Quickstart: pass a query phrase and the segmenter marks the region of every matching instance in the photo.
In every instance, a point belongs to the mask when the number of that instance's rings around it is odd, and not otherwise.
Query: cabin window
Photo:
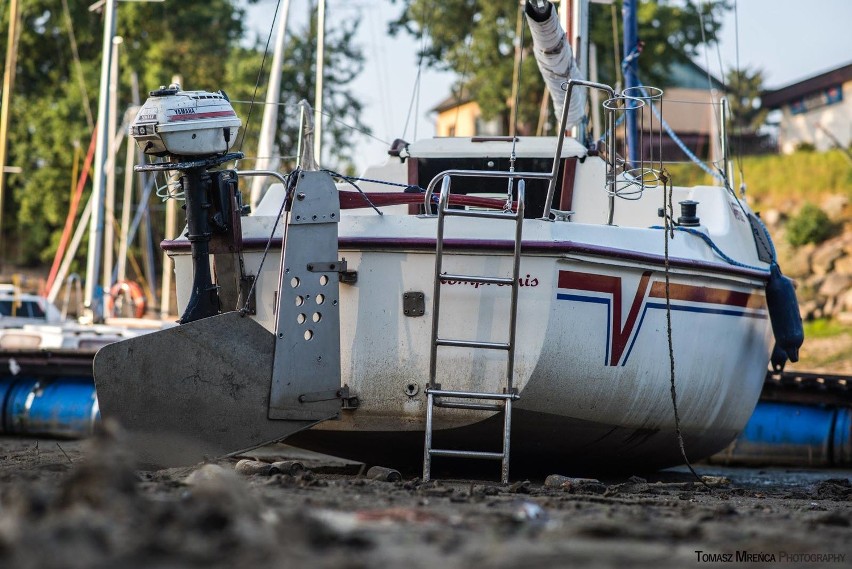
[[[41,306],[39,306],[37,302],[24,300],[19,303],[17,307],[13,307],[13,300],[0,301],[0,316],[32,318],[45,318],[45,313]]]
[[[466,170],[509,171],[509,158],[477,158],[417,158],[416,180],[410,180],[411,183],[426,187],[432,178],[443,171],[453,169]],[[508,182],[506,178],[470,177],[457,177],[452,180],[452,194],[474,195],[501,199],[505,197]],[[527,179],[526,186],[525,218],[540,218],[543,214],[549,181],[540,179],[533,180]],[[546,158],[517,158],[515,164],[515,171],[538,172],[549,172],[552,167],[552,157]],[[551,207],[559,209],[564,170],[564,166],[558,176],[556,190]],[[423,213],[424,206],[419,206],[419,211],[414,213]]]

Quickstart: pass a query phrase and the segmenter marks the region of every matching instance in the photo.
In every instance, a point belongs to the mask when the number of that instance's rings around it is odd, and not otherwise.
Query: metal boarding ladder
[[[425,391],[427,396],[427,410],[425,434],[423,481],[429,481],[431,476],[431,461],[433,456],[501,460],[501,482],[508,483],[510,451],[511,417],[512,403],[520,397],[513,385],[521,246],[524,212],[525,178],[550,179],[550,173],[449,170],[435,177],[430,184],[426,195],[427,213],[432,205],[432,194],[437,181],[443,177],[438,209],[432,323],[429,383]],[[459,280],[483,284],[499,284],[511,286],[510,320],[508,341],[504,343],[443,338],[437,337],[440,318],[441,280]],[[512,277],[481,276],[452,274],[442,274],[445,217],[452,216],[515,221],[513,268]],[[477,349],[503,350],[507,352],[506,383],[501,393],[474,392],[442,389],[436,378],[438,346],[447,346]],[[503,452],[437,449],[432,445],[434,407],[488,411],[504,411],[503,440]],[[515,212],[477,211],[448,209],[451,180],[451,176],[474,177],[497,177],[508,178],[511,182],[518,178],[517,207]],[[470,400],[493,401],[497,403],[470,402]]]

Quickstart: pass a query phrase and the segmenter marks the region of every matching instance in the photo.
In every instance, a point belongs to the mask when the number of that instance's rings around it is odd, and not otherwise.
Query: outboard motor
[[[140,110],[130,128],[130,133],[145,154],[161,157],[167,157],[168,161],[138,166],[136,171],[181,171],[180,183],[185,196],[188,233],[193,259],[193,284],[191,297],[180,320],[181,324],[220,314],[220,301],[218,288],[212,281],[209,259],[211,239],[215,233],[229,233],[236,242],[242,238],[238,225],[241,206],[236,173],[232,171],[208,172],[212,168],[228,161],[242,158],[242,153],[228,153],[235,141],[241,123],[224,92],[182,91],[179,85],[174,84],[150,92],[150,96]]]
[[[93,367],[99,406],[105,420],[117,420],[126,430],[126,443],[144,465],[159,467],[187,465],[207,459],[245,451],[283,438],[338,415],[349,390],[340,382],[339,272],[345,262],[338,259],[339,196],[329,173],[300,171],[287,177],[288,189],[297,196],[282,215],[287,223],[279,272],[274,334],[251,317],[251,285],[241,295],[239,284],[251,283],[251,277],[243,274],[240,195],[236,170],[213,170],[217,165],[244,157],[241,153],[229,153],[241,124],[223,92],[183,91],[176,84],[153,92],[131,127],[131,134],[148,155],[166,157],[166,161],[136,166],[137,171],[178,171],[186,202],[188,236],[192,251],[194,274],[190,299],[178,326],[105,345],[95,356]],[[299,326],[300,301],[313,297],[317,306],[326,303],[308,328]],[[210,261],[212,255],[218,283],[212,283]]]

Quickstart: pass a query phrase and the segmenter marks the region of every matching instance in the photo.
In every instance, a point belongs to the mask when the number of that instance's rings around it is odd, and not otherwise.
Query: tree
[[[22,21],[16,84],[11,108],[8,164],[22,167],[23,174],[7,176],[9,199],[5,200],[7,243],[14,244],[17,262],[29,264],[44,262],[53,257],[68,209],[75,148],[87,149],[92,132],[87,114],[96,114],[100,72],[103,25],[101,14],[88,12],[88,3],[65,0],[28,0],[22,3]],[[260,44],[248,49],[239,44],[245,33],[239,0],[177,0],[164,3],[117,3],[118,33],[124,40],[120,50],[119,112],[132,104],[130,73],[138,71],[140,96],[143,102],[149,91],[169,82],[174,74],[181,74],[185,89],[224,90],[235,100],[234,105],[245,124],[248,106],[235,101],[252,99],[262,56]],[[346,123],[359,127],[360,103],[345,92],[349,82],[361,71],[363,58],[352,42],[358,23],[353,21],[329,30],[326,49],[326,112]],[[288,94],[287,106],[304,97],[312,101],[316,21],[290,38],[283,90]],[[333,122],[326,131],[332,156],[340,159],[342,168],[351,154],[351,131]],[[296,122],[281,112],[281,147],[286,154],[294,146]],[[254,152],[262,105],[255,107],[244,140],[246,154]],[[76,64],[69,35],[68,18],[72,25],[80,61]],[[0,27],[8,28],[8,11],[0,15]],[[257,95],[262,102],[263,83]],[[122,160],[118,161],[117,172],[121,173]],[[79,68],[84,86],[79,87]]]
[[[360,119],[364,104],[350,92],[350,85],[362,71],[364,58],[360,49],[354,42],[360,21],[349,19],[327,27],[325,37],[324,88],[323,111],[324,164],[338,171],[351,171],[354,167],[352,159],[355,148],[353,140],[357,131],[370,132]],[[284,52],[281,85],[282,100],[278,115],[277,141],[285,166],[292,166],[295,162],[299,131],[299,100],[307,100],[312,106],[315,98],[317,18],[315,10],[311,10],[312,16],[301,29],[289,30]],[[226,85],[235,107],[246,126],[244,151],[250,157],[255,155],[263,109],[264,90],[267,83],[271,56],[266,61],[263,80],[260,84],[254,106],[249,103],[255,96],[255,86],[262,58],[261,45],[252,48],[233,49],[227,64]]]
[[[730,120],[736,132],[755,133],[765,120],[769,111],[760,105],[760,95],[763,89],[763,71],[759,69],[752,70],[748,68],[739,70],[731,68],[726,76],[726,82],[731,93],[729,99],[731,116]]]
[[[389,25],[391,34],[405,32],[417,37],[424,37],[423,47],[418,55],[426,66],[457,72],[460,82],[479,103],[485,118],[505,115],[510,104],[514,43],[520,40],[515,31],[516,16],[519,9],[517,0],[444,0],[438,3],[427,0],[399,0],[402,8],[398,18]],[[672,64],[696,55],[698,46],[702,43],[702,20],[707,41],[714,40],[721,26],[719,13],[728,7],[727,0],[709,0],[698,5],[670,0],[648,0],[640,3],[638,14],[640,40],[645,43],[639,60],[640,76],[647,83],[665,84],[665,72]],[[619,78],[612,56],[605,55],[613,53],[613,25],[617,26],[618,42],[623,35],[620,17],[613,23],[609,5],[590,4],[590,38],[598,45],[599,81],[615,85]],[[533,60],[529,35],[525,33],[521,92],[522,96],[519,113],[521,123],[535,124],[544,87]],[[616,0],[616,7],[619,14],[622,1]]]

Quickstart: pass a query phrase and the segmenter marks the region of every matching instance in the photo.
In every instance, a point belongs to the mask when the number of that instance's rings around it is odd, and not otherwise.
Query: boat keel
[[[105,346],[97,354],[94,361],[94,377],[103,418],[117,420],[129,433],[130,444],[140,462],[146,466],[169,467],[185,465],[246,450],[279,440],[337,414],[311,420],[269,420],[269,409],[275,337],[259,324],[237,312],[230,312]]]

